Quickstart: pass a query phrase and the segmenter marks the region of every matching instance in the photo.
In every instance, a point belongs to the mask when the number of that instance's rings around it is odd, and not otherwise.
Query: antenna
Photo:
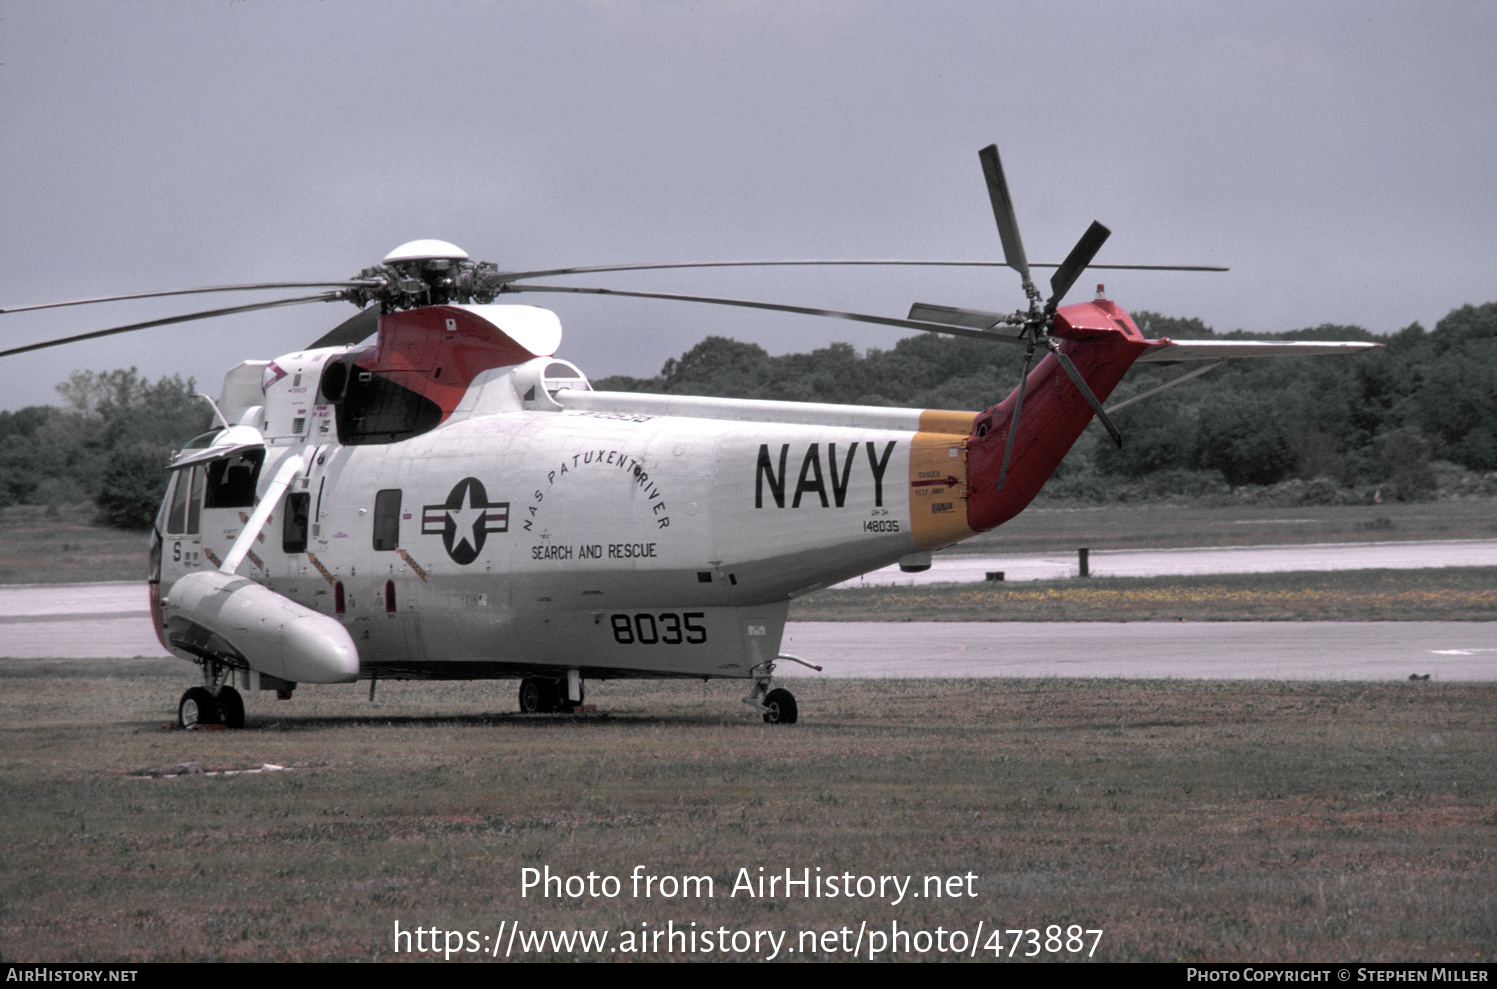
[[[193,397],[200,398],[207,402],[212,409],[216,420],[225,428],[229,428],[229,424],[212,398],[209,396],[200,392],[196,392]]]

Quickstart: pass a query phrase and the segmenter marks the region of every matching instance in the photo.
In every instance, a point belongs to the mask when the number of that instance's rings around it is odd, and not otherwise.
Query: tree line
[[[124,528],[148,529],[163,498],[168,478],[164,469],[172,453],[212,425],[212,413],[207,402],[195,397],[195,381],[174,375],[151,383],[132,368],[102,372],[79,371],[57,387],[63,405],[30,406],[16,411],[0,411],[0,507],[18,504],[58,505],[93,501],[99,522]]]
[[[1369,340],[1386,347],[1348,357],[1272,358],[1233,361],[1173,390],[1130,406],[1114,417],[1126,440],[1121,451],[1091,428],[1045,489],[1048,496],[1095,500],[1245,490],[1299,482],[1297,498],[1312,500],[1421,499],[1455,483],[1484,494],[1497,490],[1497,302],[1454,309],[1429,332],[1417,323],[1383,338],[1357,326],[1330,325],[1264,336],[1235,332],[1219,335],[1200,321],[1139,312],[1132,315],[1146,336],[1185,339]],[[148,528],[165,491],[167,458],[213,422],[208,403],[194,397],[195,384],[174,375],[151,383],[134,369],[75,373],[58,388],[61,404],[0,412],[0,505],[94,502],[100,522],[125,527]],[[994,404],[1016,386],[1023,359],[1018,349],[924,333],[863,354],[845,342],[808,353],[772,356],[756,344],[709,336],[650,378],[611,376],[593,381],[602,390],[979,411]],[[1145,391],[1189,368],[1141,364],[1118,386],[1111,403]]]

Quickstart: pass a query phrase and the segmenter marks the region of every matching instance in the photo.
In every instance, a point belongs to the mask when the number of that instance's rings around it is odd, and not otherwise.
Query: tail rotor
[[[1024,366],[1016,396],[998,482],[1000,491],[1006,479],[1020,420],[1029,372],[1035,350],[1041,345],[1051,352],[1116,443],[1121,447],[1121,436],[1081,374],[1052,335],[1056,314],[1061,301],[1091,262],[1110,235],[1109,228],[1094,220],[1050,279],[1051,297],[1042,304],[1040,294],[1033,282],[996,144],[983,148],[979,153],[1007,265],[1019,272],[1029,308],[1006,317],[1003,322],[1021,327],[1019,335],[1026,347]]]

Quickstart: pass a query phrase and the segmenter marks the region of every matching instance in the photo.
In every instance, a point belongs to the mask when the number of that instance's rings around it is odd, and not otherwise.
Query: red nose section
[[[1009,470],[1002,491],[997,487],[1018,389],[977,418],[968,441],[968,525],[975,531],[986,531],[1014,517],[1033,500],[1093,417],[1091,408],[1053,355],[1048,353],[1030,373]],[[1064,307],[1058,311],[1052,332],[1100,402],[1104,401],[1148,344],[1125,312],[1107,300]]]
[[[161,604],[160,585],[158,580],[153,580],[148,583],[150,612],[155,633],[163,648],[169,648],[165,636],[163,612]]]

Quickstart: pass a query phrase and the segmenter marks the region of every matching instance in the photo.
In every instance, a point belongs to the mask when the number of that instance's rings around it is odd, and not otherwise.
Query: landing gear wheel
[[[782,688],[777,688],[770,691],[763,702],[767,710],[763,715],[764,722],[770,724],[795,724],[799,716],[796,702],[793,696],[789,691]]]
[[[526,678],[521,681],[519,692],[519,705],[522,713],[555,713],[562,710],[570,710],[570,706],[564,708],[564,687],[557,681],[545,678]]]
[[[228,686],[223,686],[216,699],[222,722],[228,729],[236,730],[244,728],[245,714],[244,704],[240,694],[235,688]]]
[[[208,690],[202,687],[193,687],[186,691],[179,702],[178,717],[178,726],[182,728],[192,728],[200,724],[220,724],[221,712],[218,704]]]

